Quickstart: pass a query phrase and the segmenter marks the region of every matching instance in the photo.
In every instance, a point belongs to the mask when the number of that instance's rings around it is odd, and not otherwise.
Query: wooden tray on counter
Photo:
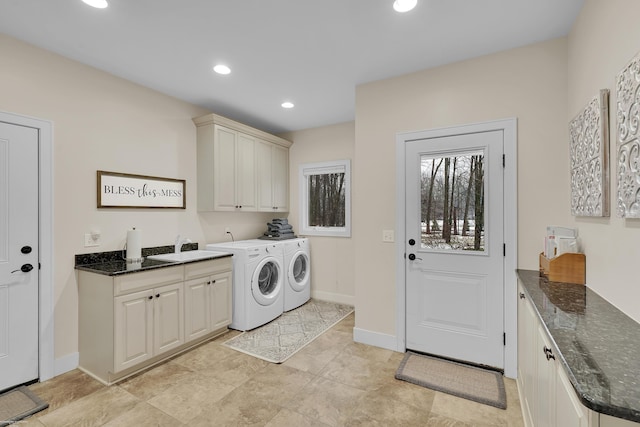
[[[584,254],[578,253],[566,253],[551,259],[546,258],[542,252],[539,256],[540,274],[546,276],[550,281],[559,282],[572,283],[584,285],[586,282],[586,258]]]

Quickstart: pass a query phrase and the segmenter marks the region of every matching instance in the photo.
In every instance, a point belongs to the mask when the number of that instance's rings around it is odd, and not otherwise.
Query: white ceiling
[[[357,85],[567,35],[585,0],[421,0],[412,12],[401,15],[392,9],[393,0],[110,0],[107,9],[94,9],[77,0],[0,0],[0,30],[6,34],[153,89],[208,109],[216,113],[274,133],[309,128],[353,120]],[[212,66],[222,61],[232,68],[232,74],[223,77],[212,72]],[[286,110],[279,106],[285,99],[295,102],[295,109]]]

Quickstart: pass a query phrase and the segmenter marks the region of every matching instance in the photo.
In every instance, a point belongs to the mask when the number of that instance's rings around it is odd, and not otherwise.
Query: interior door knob
[[[417,259],[422,261],[422,258],[417,258],[415,254],[409,254],[408,256],[409,260],[413,261]]]
[[[28,254],[32,252],[32,250],[31,246],[23,246],[21,249],[21,253],[24,254]]]
[[[33,266],[30,264],[25,264],[20,267],[22,268],[12,271],[11,273],[19,272],[20,271],[24,273],[31,272],[29,271],[33,270]]]

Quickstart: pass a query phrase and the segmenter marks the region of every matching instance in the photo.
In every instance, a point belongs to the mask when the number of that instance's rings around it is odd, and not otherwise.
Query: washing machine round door
[[[254,271],[251,287],[254,298],[258,303],[264,306],[272,305],[278,298],[281,292],[282,284],[282,266],[278,259],[273,257],[265,257],[258,265]]]
[[[298,251],[293,257],[290,263],[288,273],[289,283],[292,289],[299,292],[304,290],[308,285],[310,274],[310,264],[308,255],[302,251]]]

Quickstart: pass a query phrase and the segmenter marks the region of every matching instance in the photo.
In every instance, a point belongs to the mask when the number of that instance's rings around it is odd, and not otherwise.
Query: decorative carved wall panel
[[[592,99],[583,111],[578,114],[570,123],[570,159],[571,181],[571,213],[575,216],[609,217],[609,170],[608,166],[609,138],[608,90],[604,89]]]
[[[618,177],[617,200],[617,216],[631,218],[640,218],[640,144],[638,140],[638,129],[640,125],[640,55],[637,55],[618,75],[616,81],[617,109],[617,130],[616,134],[617,146],[617,171]]]

